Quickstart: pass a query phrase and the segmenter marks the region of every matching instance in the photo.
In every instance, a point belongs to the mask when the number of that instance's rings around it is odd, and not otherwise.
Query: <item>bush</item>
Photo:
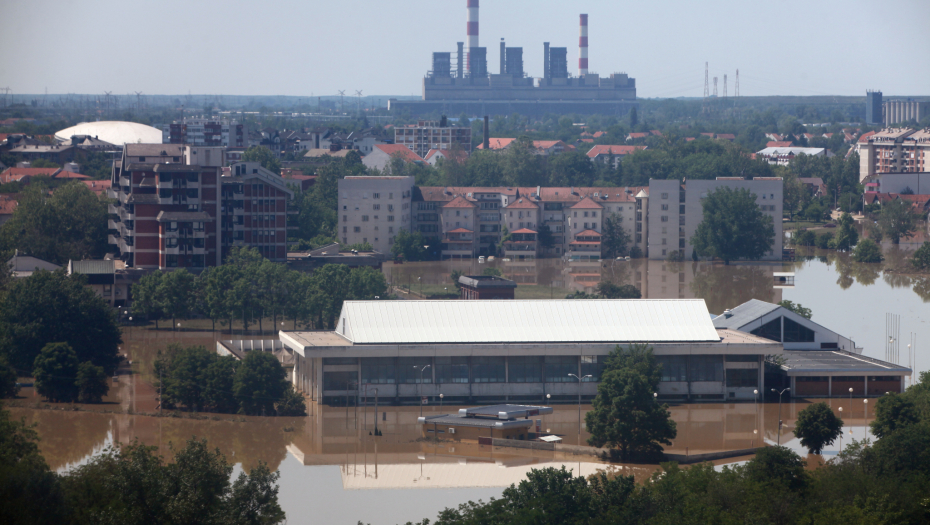
[[[667,262],[684,262],[684,252],[679,250],[674,250],[667,254]]]
[[[921,247],[914,253],[911,263],[916,269],[923,270],[930,270],[930,241],[925,241]]]
[[[852,253],[854,261],[862,263],[879,263],[884,259],[880,248],[876,243],[869,239],[864,239],[858,243]]]
[[[633,246],[629,251],[629,256],[631,259],[635,259],[642,258],[644,255],[642,249],[637,246]]]
[[[821,249],[833,249],[833,232],[826,232],[817,237],[817,241],[816,246]]]

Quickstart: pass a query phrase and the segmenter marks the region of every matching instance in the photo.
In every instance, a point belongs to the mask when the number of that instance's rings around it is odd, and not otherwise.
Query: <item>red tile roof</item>
[[[636,151],[646,149],[647,147],[643,145],[637,145],[633,146],[627,145],[597,145],[587,152],[587,157],[594,158],[600,155],[625,155],[633,153]]]
[[[594,138],[598,138],[607,134],[605,131],[598,131],[593,134]]]
[[[457,228],[446,232],[449,233],[475,233],[471,230],[464,228]]]
[[[548,149],[553,147],[559,144],[565,145],[562,141],[558,140],[533,140],[533,146],[537,149]]]
[[[767,148],[772,147],[791,147],[793,142],[789,141],[769,141],[766,146]]]
[[[858,142],[861,143],[865,143],[869,142],[868,138],[877,133],[875,131],[871,131],[867,133],[865,133],[859,137]]]
[[[595,230],[588,229],[581,232],[575,235],[577,237],[587,237],[592,236],[601,237],[600,233],[595,231]]]
[[[539,233],[535,231],[527,228],[521,228],[510,233],[515,234],[534,234]]]
[[[537,205],[528,199],[520,198],[510,203],[506,208],[511,209],[538,209]]]
[[[639,138],[645,138],[651,135],[648,133],[632,132],[634,133],[629,133],[628,138],[636,139]]]
[[[391,156],[398,155],[404,160],[408,162],[423,162],[423,159],[404,145],[396,144],[382,144],[373,146],[376,148]]]
[[[89,180],[91,177],[70,171],[63,170],[54,175],[53,178],[58,179],[84,180]]]
[[[589,197],[585,197],[574,205],[570,207],[574,209],[600,209],[604,207],[599,204]]]
[[[735,140],[736,136],[733,134],[717,134],[716,137],[718,139],[731,140]]]
[[[81,182],[87,186],[90,190],[99,195],[105,194],[106,190],[110,189],[112,185],[111,180],[82,180]]]
[[[488,142],[489,144],[489,149],[494,150],[499,150],[504,149],[510,145],[516,138],[490,138]],[[477,146],[477,149],[484,149],[484,145],[483,142]]]
[[[595,139],[591,138],[583,138],[579,140],[582,142],[589,143],[593,143]]]
[[[4,195],[0,194],[0,215],[12,215],[13,212],[18,205],[18,201],[12,197],[8,195]]]
[[[20,180],[24,177],[30,177],[43,175],[52,176],[58,172],[61,168],[24,168],[12,167],[0,173],[0,183],[6,183]]]
[[[451,201],[443,205],[443,208],[473,208],[477,207],[475,204],[460,196],[458,196]]]

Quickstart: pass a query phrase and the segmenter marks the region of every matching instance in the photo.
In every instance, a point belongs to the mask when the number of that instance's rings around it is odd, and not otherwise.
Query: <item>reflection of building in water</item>
[[[749,265],[725,265],[712,263],[708,261],[675,263],[657,260],[639,260],[630,262],[631,274],[631,282],[640,289],[643,298],[665,299],[680,298],[704,298],[711,313],[720,313],[725,309],[745,302],[751,299],[757,299],[776,303],[782,300],[782,290],[774,288],[774,273],[778,267]]]

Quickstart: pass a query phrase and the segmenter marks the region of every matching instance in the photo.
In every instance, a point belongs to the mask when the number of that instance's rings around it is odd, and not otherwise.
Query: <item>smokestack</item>
[[[488,115],[484,115],[483,132],[483,141],[484,147],[485,151],[490,149],[489,142],[489,119]]]
[[[547,79],[550,77],[550,61],[549,42],[544,42],[544,73],[543,77]]]
[[[464,43],[459,41],[457,44],[457,70],[456,74],[458,78],[464,78],[464,68],[463,70],[464,62],[464,55],[463,51]]]
[[[580,14],[580,27],[579,50],[579,75],[584,77],[588,72],[588,14]]]
[[[500,47],[500,74],[503,75],[505,74],[505,63],[506,49],[505,42],[504,38],[501,38]]]
[[[472,49],[479,47],[479,0],[467,0],[467,36],[468,58],[466,66],[468,73],[472,74],[471,53]]]

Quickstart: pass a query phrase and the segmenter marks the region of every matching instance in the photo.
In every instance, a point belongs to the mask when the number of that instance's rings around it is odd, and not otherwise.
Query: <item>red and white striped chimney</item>
[[[470,60],[471,49],[479,47],[479,0],[467,0],[467,26],[466,55],[467,59],[466,64],[466,69],[470,75],[472,70]]]
[[[588,14],[580,14],[580,27],[579,50],[579,75],[584,77],[588,72]]]

